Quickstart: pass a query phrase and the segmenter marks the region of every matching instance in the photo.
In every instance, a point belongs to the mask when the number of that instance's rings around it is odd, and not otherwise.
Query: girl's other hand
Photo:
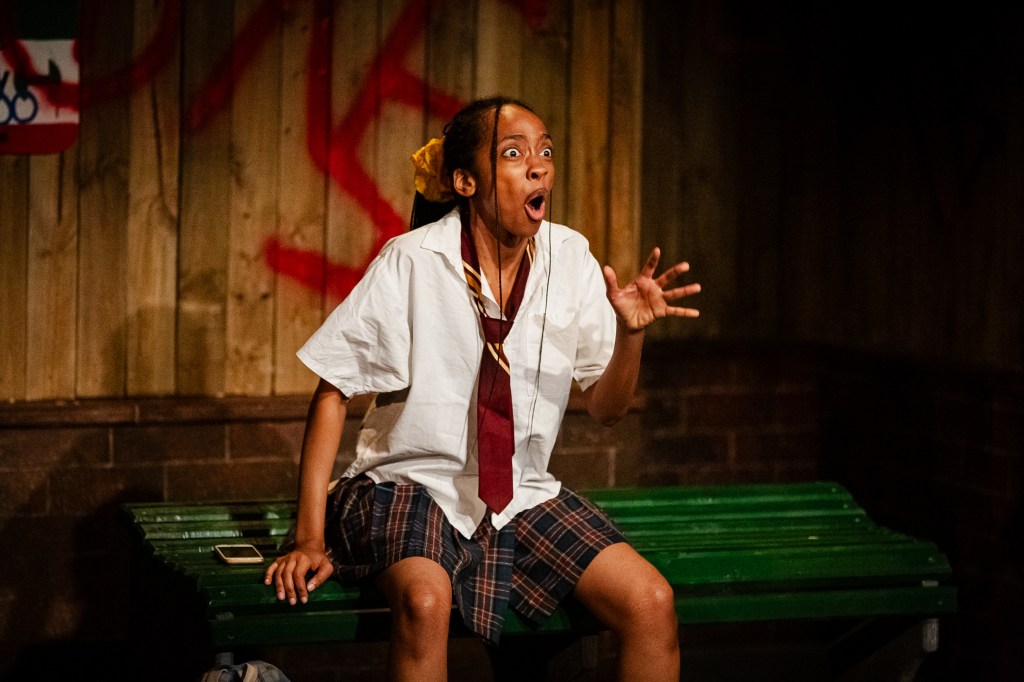
[[[308,600],[308,594],[324,583],[334,572],[333,564],[322,549],[317,548],[299,547],[276,559],[265,571],[264,582],[267,586],[273,583],[278,601],[288,599],[289,604],[295,605],[298,600],[305,604]],[[310,571],[314,573],[312,578],[306,578]]]

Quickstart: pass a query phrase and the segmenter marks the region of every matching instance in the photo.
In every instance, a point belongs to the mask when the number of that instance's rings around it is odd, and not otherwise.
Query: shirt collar
[[[457,207],[436,222],[417,229],[426,230],[421,247],[438,253],[446,260],[453,275],[464,282],[464,273],[461,255],[461,221]],[[524,307],[542,288],[542,283],[546,281],[549,263],[555,260],[565,236],[561,230],[555,231],[549,221],[543,221],[536,237],[535,259],[532,265],[523,300]]]

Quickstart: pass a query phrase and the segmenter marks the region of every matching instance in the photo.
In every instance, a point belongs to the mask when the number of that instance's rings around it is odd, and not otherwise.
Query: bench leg
[[[859,662],[848,668],[836,679],[840,682],[858,682],[871,680],[892,679],[901,682],[913,682],[920,666],[927,655],[937,650],[939,634],[939,622],[937,618],[929,618],[914,624],[870,653]]]

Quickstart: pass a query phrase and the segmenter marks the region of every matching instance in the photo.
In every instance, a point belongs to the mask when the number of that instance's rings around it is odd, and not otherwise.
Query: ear
[[[457,194],[463,197],[470,197],[474,195],[476,190],[476,182],[474,177],[467,171],[463,169],[456,169],[453,173],[453,188]]]

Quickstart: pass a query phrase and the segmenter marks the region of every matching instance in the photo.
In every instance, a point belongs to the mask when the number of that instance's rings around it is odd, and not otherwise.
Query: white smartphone
[[[222,561],[228,564],[254,564],[263,562],[263,556],[256,547],[250,544],[219,544],[214,547],[215,552]]]

